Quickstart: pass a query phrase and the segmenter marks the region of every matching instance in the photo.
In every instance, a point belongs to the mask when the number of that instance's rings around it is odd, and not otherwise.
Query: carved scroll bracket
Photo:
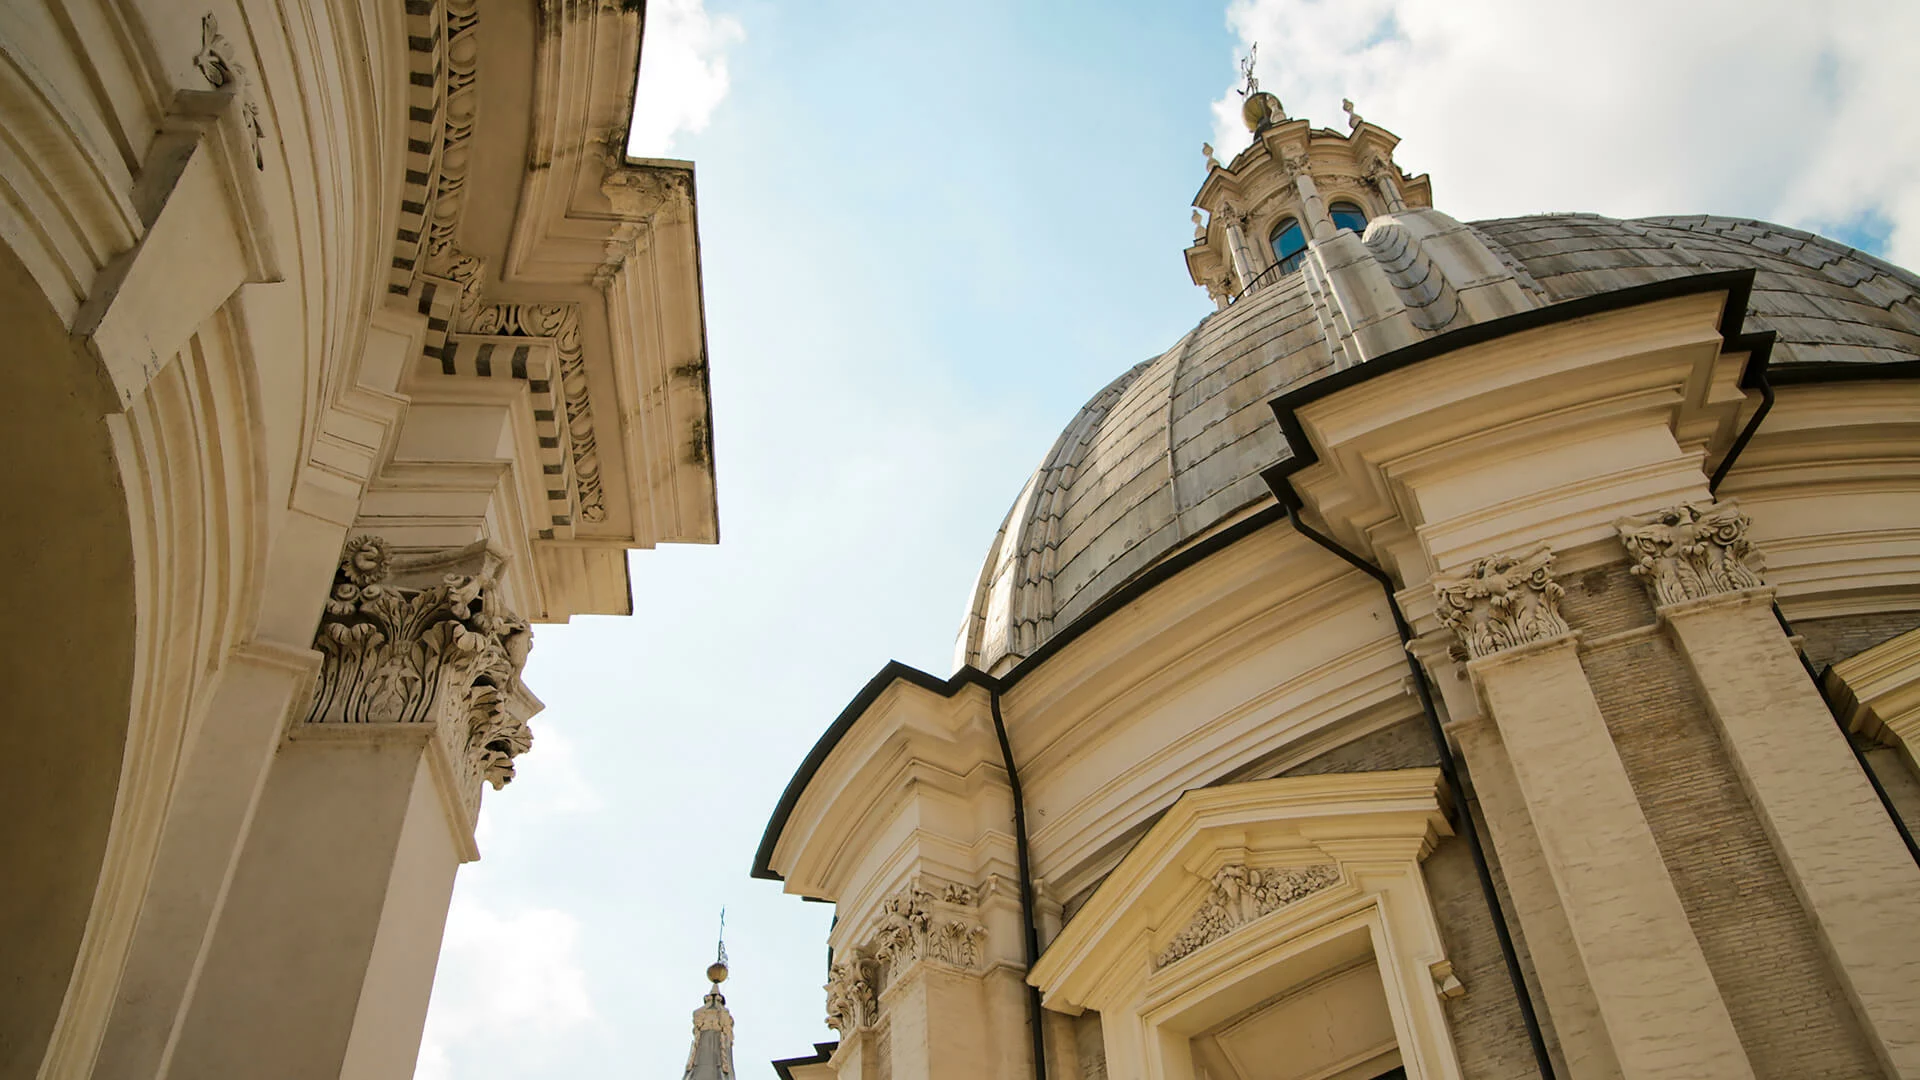
[[[1552,576],[1554,556],[1550,549],[1543,545],[1520,555],[1505,554],[1479,559],[1461,576],[1434,578],[1438,618],[1458,637],[1468,659],[1478,659],[1520,645],[1547,640],[1570,632],[1558,609],[1563,590]]]
[[[493,559],[483,545],[409,558],[395,556],[382,538],[363,534],[347,542],[314,643],[324,658],[305,724],[431,724],[462,779],[460,797],[475,811],[482,780],[500,789],[514,777],[514,761],[533,741],[518,680],[531,646],[530,627],[494,599]]]
[[[1686,504],[1615,522],[1633,564],[1631,572],[1645,583],[1657,607],[1764,587],[1755,566],[1760,558],[1746,537],[1750,522],[1732,499],[1714,503]]]

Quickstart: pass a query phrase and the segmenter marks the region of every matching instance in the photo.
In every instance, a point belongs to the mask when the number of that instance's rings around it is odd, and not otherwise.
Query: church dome
[[[1129,369],[1093,397],[1069,423],[1016,499],[990,548],[957,641],[955,664],[1004,671],[1166,557],[1272,503],[1259,472],[1287,454],[1267,402],[1288,387],[1336,363],[1305,275],[1295,274],[1253,291],[1204,319],[1170,349]],[[1467,226],[1539,303],[1552,303],[1681,276],[1728,270],[1755,271],[1745,329],[1777,334],[1770,367],[1908,362],[1920,359],[1920,278],[1873,257],[1814,234],[1757,221],[1701,216],[1615,220],[1587,214],[1551,214],[1477,222]],[[1468,304],[1435,305],[1422,330],[1439,334],[1476,321]],[[1366,243],[1384,263],[1393,259],[1375,230]]]

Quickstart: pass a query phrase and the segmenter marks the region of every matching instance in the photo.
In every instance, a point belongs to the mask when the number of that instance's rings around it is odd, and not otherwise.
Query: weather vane
[[[1257,41],[1250,48],[1249,53],[1240,61],[1239,65],[1245,86],[1237,91],[1244,99],[1259,91],[1259,83],[1254,73],[1257,56]]]

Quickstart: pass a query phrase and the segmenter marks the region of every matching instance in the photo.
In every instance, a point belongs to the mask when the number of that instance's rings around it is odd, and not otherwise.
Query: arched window
[[[1297,269],[1303,260],[1306,250],[1306,243],[1301,225],[1296,219],[1287,218],[1277,227],[1270,238],[1280,275],[1288,274]]]
[[[1358,234],[1364,233],[1368,219],[1363,209],[1351,202],[1343,201],[1331,204],[1330,215],[1336,229],[1348,229]]]

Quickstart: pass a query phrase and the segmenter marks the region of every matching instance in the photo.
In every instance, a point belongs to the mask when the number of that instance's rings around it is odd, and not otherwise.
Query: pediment
[[[1207,964],[1203,957],[1231,951],[1260,936],[1242,931],[1365,902],[1367,886],[1355,863],[1383,860],[1412,865],[1425,857],[1442,837],[1451,835],[1438,769],[1421,769],[1276,778],[1188,791],[1136,845],[1048,946],[1028,979],[1043,990],[1047,1007],[1068,1012],[1097,1007],[1118,988],[1185,978],[1185,972]]]

